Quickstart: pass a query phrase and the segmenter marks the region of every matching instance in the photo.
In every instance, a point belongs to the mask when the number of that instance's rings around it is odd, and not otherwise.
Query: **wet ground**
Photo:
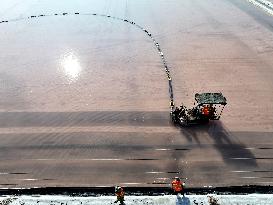
[[[0,20],[17,20],[0,24],[0,82],[1,88],[0,111],[0,187],[73,186],[111,186],[118,184],[125,186],[167,186],[173,176],[182,176],[189,187],[242,185],[248,184],[263,185],[271,185],[273,181],[273,104],[273,57],[273,18],[246,1],[241,0],[155,1],[110,0],[96,1],[14,1],[4,2],[0,10]],[[91,15],[75,15],[75,12],[105,14],[133,21],[149,31],[159,43],[170,67],[173,84],[175,101],[178,105],[182,101],[187,105],[192,105],[195,92],[222,92],[227,97],[228,105],[220,121],[204,126],[181,129],[173,126],[169,121],[169,105],[168,80],[160,57],[154,43],[146,33],[132,24],[111,18]],[[38,16],[52,14],[28,19],[32,15]],[[70,15],[62,15],[65,11]]]

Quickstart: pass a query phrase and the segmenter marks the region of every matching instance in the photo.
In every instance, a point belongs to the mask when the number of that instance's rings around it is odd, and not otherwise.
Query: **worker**
[[[184,197],[184,189],[185,183],[183,182],[182,184],[180,179],[179,177],[175,177],[173,181],[172,182],[172,187],[174,194],[178,195],[180,192]]]
[[[210,107],[206,105],[205,105],[202,110],[202,114],[206,116],[208,116],[210,113]]]
[[[125,193],[122,187],[118,186],[116,186],[115,189],[115,193],[117,197],[117,199],[114,203],[120,202],[120,205],[124,205],[124,197]]]

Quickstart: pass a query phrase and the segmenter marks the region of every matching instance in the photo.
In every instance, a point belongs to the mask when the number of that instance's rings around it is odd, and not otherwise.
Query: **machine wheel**
[[[189,124],[188,118],[186,116],[182,115],[183,116],[179,116],[179,122],[181,125],[182,126],[188,126]]]
[[[176,124],[175,119],[175,118],[172,112],[170,112],[170,122]]]
[[[176,125],[180,124],[178,120],[177,116],[175,116],[171,111],[170,115],[170,119],[171,123],[174,123],[172,124]]]
[[[202,125],[208,124],[210,120],[208,119],[203,119],[200,124],[204,124]]]

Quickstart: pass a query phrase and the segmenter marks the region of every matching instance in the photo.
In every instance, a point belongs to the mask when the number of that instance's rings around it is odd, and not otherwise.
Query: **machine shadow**
[[[178,196],[177,198],[176,205],[190,205],[191,203],[189,198],[184,196],[182,197]]]
[[[220,121],[211,121],[210,123],[202,125],[195,125],[188,127],[180,127],[181,133],[189,142],[193,142],[197,143],[201,148],[203,139],[201,139],[205,135],[209,136],[209,138],[214,142],[210,142],[221,155],[225,163],[228,164],[233,165],[237,167],[257,167],[256,159],[253,153],[231,133],[226,130],[223,125]]]

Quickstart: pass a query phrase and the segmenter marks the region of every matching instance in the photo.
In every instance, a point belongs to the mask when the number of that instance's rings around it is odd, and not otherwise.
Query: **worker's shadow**
[[[176,201],[176,205],[188,205],[192,204],[190,203],[190,199],[188,197],[182,196],[183,197],[179,196],[178,196]]]
[[[216,148],[221,155],[225,163],[237,166],[242,166],[256,167],[257,165],[255,157],[251,151],[242,143],[238,139],[238,138],[226,129],[224,128],[223,124],[219,121],[213,121],[209,123],[202,125],[195,125],[187,127],[180,127],[181,133],[190,143],[196,143],[200,147],[210,144]]]

